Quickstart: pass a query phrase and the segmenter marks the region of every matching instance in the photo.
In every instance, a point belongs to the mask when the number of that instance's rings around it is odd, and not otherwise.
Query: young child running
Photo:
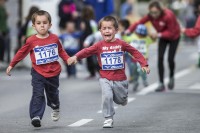
[[[129,44],[138,50],[138,51],[142,53],[146,60],[148,60],[149,56],[148,51],[149,53],[149,47],[153,42],[153,41],[148,35],[146,26],[142,24],[139,24],[136,28],[135,33],[134,33],[129,36],[125,36],[123,39],[129,43],[131,43]],[[137,61],[133,60],[135,59],[131,57],[132,59],[131,64],[130,62],[129,67],[132,67],[130,74],[131,75],[133,76],[133,90],[134,92],[137,91],[139,84],[139,77],[141,77],[142,78],[144,87],[146,87],[148,86],[147,75],[142,71],[140,66]]]
[[[103,128],[112,128],[113,126],[113,117],[115,113],[114,106],[114,102],[117,104],[125,106],[127,104],[128,100],[128,83],[126,79],[127,79],[125,73],[124,52],[128,52],[139,62],[142,67],[142,70],[149,74],[150,71],[148,65],[145,59],[141,53],[131,46],[125,42],[119,39],[115,39],[115,35],[118,31],[118,23],[116,19],[111,16],[107,16],[100,20],[99,25],[99,29],[103,38],[103,40],[98,42],[90,47],[84,49],[80,51],[74,56],[69,59],[68,62],[69,65],[75,63],[79,60],[88,57],[92,55],[96,55],[98,58],[98,62],[101,68],[100,71],[100,84],[102,91],[102,108],[103,114],[105,118],[106,119],[104,123]]]
[[[60,105],[59,98],[59,89],[58,91],[59,83],[59,75],[61,71],[61,66],[58,61],[60,55],[66,64],[69,57],[68,55],[62,47],[57,36],[53,34],[50,34],[48,30],[50,29],[51,25],[51,17],[49,13],[45,11],[41,10],[36,12],[32,16],[32,21],[34,29],[37,31],[37,34],[32,36],[28,38],[23,46],[17,53],[7,69],[6,73],[10,76],[10,72],[16,64],[26,57],[30,52],[30,56],[32,63],[32,71],[31,69],[32,81],[33,91],[32,98],[30,104],[30,114],[31,122],[34,127],[41,127],[41,120],[43,116],[45,109],[46,103],[45,99],[44,90],[46,93],[47,101],[47,105],[51,107],[53,110],[51,114],[52,121],[59,121],[59,109]]]

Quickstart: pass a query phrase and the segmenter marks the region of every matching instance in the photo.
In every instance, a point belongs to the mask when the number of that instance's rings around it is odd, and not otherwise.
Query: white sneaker
[[[52,111],[51,115],[51,119],[54,121],[58,121],[60,117],[60,113],[59,109],[56,109]]]
[[[104,123],[103,128],[113,128],[113,119],[108,119],[104,121]]]

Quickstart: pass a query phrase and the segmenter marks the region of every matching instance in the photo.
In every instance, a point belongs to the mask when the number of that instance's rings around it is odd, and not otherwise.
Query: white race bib
[[[147,53],[147,47],[145,43],[145,41],[141,40],[139,41],[132,41],[130,44],[131,46],[135,48],[144,55]]]
[[[35,47],[34,50],[35,57],[36,61],[36,65],[38,65],[50,63],[58,60],[59,59],[58,50],[58,45],[56,44],[47,44],[49,45]]]
[[[102,70],[112,70],[123,69],[124,67],[124,52],[112,52],[110,53],[102,53],[100,57],[101,57]]]

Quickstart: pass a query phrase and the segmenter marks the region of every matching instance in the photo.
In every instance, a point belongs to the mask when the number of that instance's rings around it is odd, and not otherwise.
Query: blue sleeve
[[[105,5],[106,3],[105,7],[106,5],[105,16],[112,14],[114,11],[114,5],[113,0],[105,0]]]

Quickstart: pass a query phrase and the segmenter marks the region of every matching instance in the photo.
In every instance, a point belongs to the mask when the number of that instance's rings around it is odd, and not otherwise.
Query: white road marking
[[[159,85],[156,81],[156,83],[154,83],[143,89],[139,92],[138,91],[137,95],[145,95],[151,92],[155,91],[155,90],[158,86]],[[195,68],[196,67],[192,67],[185,69],[175,74],[175,79],[178,79],[192,72]],[[166,78],[165,77],[164,82],[168,82],[169,80],[170,79]]]
[[[189,89],[196,90],[200,90],[200,83],[196,83],[194,84],[189,87]]]
[[[79,127],[88,123],[94,120],[92,119],[82,119],[78,121],[72,124],[71,124],[67,126],[74,127]]]
[[[129,103],[135,100],[135,98],[128,98],[128,103]]]
[[[128,103],[129,103],[135,100],[135,98],[128,98]],[[98,114],[101,114],[102,112],[102,110],[97,111]],[[117,109],[118,107],[119,106],[115,106],[114,109]]]

